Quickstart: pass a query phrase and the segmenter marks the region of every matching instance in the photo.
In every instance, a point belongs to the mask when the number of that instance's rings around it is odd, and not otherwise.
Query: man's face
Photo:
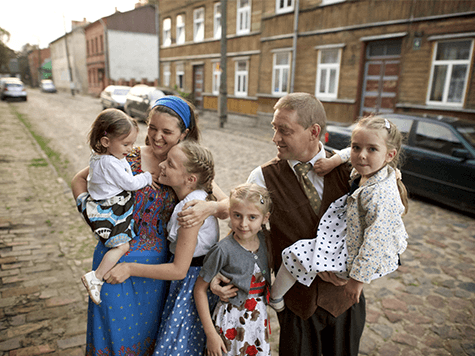
[[[277,109],[274,113],[273,119],[271,123],[274,130],[273,142],[276,144],[278,151],[277,157],[283,160],[297,160],[303,162],[309,161],[318,151],[319,147],[318,142],[319,126],[317,125],[310,126],[309,128],[305,129],[298,123],[298,116],[297,111],[286,109]]]

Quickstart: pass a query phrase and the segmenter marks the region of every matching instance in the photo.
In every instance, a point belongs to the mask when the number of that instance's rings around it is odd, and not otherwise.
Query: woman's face
[[[152,149],[154,156],[161,161],[165,160],[170,149],[186,137],[186,132],[181,133],[178,123],[179,119],[166,113],[157,112],[151,116],[148,128],[148,133],[147,133],[150,145]]]

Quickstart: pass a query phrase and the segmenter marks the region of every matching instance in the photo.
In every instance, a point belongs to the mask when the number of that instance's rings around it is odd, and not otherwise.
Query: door
[[[194,102],[196,107],[198,108],[202,108],[203,106],[203,99],[202,95],[203,91],[203,82],[204,66],[202,65],[195,65],[193,68],[193,82],[194,82],[193,86]]]
[[[360,116],[365,116],[371,113],[390,113],[394,112],[396,102],[398,86],[398,79],[400,67],[400,57],[402,40],[377,41],[368,43],[366,53],[365,70],[360,110]]]

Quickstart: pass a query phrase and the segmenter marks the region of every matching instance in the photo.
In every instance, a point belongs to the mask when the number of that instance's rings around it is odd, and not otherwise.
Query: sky
[[[85,17],[88,22],[94,22],[103,17],[111,15],[115,12],[115,8],[122,12],[133,10],[138,0],[30,0],[0,0],[0,27],[9,32],[11,36],[10,41],[5,44],[13,50],[18,51],[27,43],[34,45],[38,45],[42,48],[47,48],[51,42],[71,31],[71,21],[82,21]]]

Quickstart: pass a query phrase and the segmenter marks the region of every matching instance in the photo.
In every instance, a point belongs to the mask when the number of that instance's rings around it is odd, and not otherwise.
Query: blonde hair
[[[136,120],[130,117],[121,110],[111,108],[102,111],[96,118],[92,125],[88,138],[89,146],[97,153],[102,154],[107,152],[107,148],[102,145],[101,140],[104,137],[112,139],[128,135],[134,127],[138,132],[138,125]]]
[[[281,109],[296,110],[298,117],[298,123],[305,129],[306,129],[315,124],[319,125],[321,129],[320,133],[325,132],[326,126],[326,114],[322,103],[313,95],[306,93],[291,93],[279,99],[274,106],[274,110]]]
[[[393,158],[388,164],[390,166],[395,170],[399,168],[402,162],[402,149],[403,137],[397,126],[387,119],[377,116],[370,115],[366,117],[361,118],[358,122],[352,133],[352,139],[355,132],[358,130],[363,128],[382,131],[387,133],[385,140],[386,146],[388,151],[395,150],[397,151]],[[397,179],[397,184],[401,199],[402,202],[405,208],[404,214],[408,213],[408,196],[407,191],[401,179]]]
[[[238,186],[231,190],[230,195],[230,205],[232,205],[232,201],[247,201],[253,203],[260,212],[264,215],[271,212],[272,204],[269,192],[264,188],[256,184],[252,183],[245,183]]]
[[[187,162],[185,162],[184,166],[188,174],[196,174],[198,178],[197,183],[197,188],[202,189],[208,193],[208,196],[206,200],[216,201],[217,200],[212,191],[212,183],[215,177],[214,160],[211,151],[190,138],[179,143],[178,146],[180,148],[187,158]]]

